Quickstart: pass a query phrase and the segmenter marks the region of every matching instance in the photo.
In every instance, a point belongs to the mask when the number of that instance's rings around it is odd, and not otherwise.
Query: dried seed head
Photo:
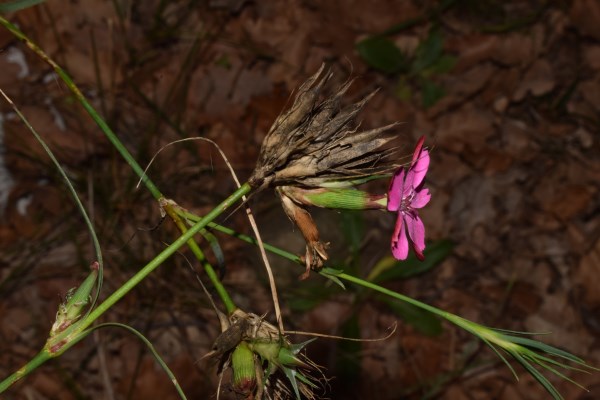
[[[299,398],[316,399],[315,390],[319,389],[321,381],[328,381],[322,374],[320,367],[305,356],[302,351],[311,340],[298,344],[292,344],[288,339],[280,333],[277,327],[264,320],[261,316],[236,309],[228,319],[231,326],[237,325],[243,329],[241,333],[242,340],[228,355],[230,363],[224,363],[233,369],[233,390],[247,398],[265,398],[270,399]],[[322,377],[314,377],[315,372]]]
[[[300,87],[291,107],[277,118],[264,140],[256,167],[249,181],[254,188],[261,188],[271,185],[299,184],[308,187],[317,187],[324,183],[334,180],[352,179],[390,171],[396,166],[390,161],[396,149],[384,149],[382,148],[396,136],[389,130],[397,124],[359,132],[355,118],[364,105],[375,94],[372,93],[359,102],[343,108],[339,103],[353,81],[346,82],[330,97],[322,98],[322,89],[333,74],[329,71],[325,71],[324,65]]]

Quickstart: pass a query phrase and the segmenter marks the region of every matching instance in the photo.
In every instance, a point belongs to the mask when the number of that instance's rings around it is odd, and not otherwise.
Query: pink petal
[[[413,153],[413,159],[412,157],[411,167],[415,162],[418,157],[419,158],[422,149],[423,143],[424,145],[425,136],[422,136],[418,141],[415,147],[415,149]]]
[[[414,176],[411,183],[414,188],[418,187],[423,181],[428,170],[430,162],[430,158],[428,150],[425,149],[420,152],[420,154],[416,160],[413,160],[413,164],[411,166],[410,171],[414,171]]]
[[[413,249],[418,260],[423,261],[425,260],[425,257],[423,253],[420,249],[416,248],[414,243],[411,242]]]
[[[402,198],[406,198],[410,196],[413,191],[415,186],[414,184],[415,174],[412,168],[407,171],[406,176],[404,181],[404,185],[402,194]]]
[[[405,177],[405,172],[403,168],[399,168],[395,173],[391,180],[389,189],[388,190],[388,200],[387,209],[390,211],[396,211],[399,209],[402,199],[402,193]]]
[[[425,230],[424,225],[422,221],[416,212],[414,213],[406,214],[405,222],[411,242],[413,248],[419,259],[423,259],[423,255],[422,252],[425,248]]]
[[[416,191],[410,205],[413,209],[416,209],[424,207],[430,201],[431,197],[431,195],[428,188],[423,188],[421,189]]]
[[[408,255],[409,244],[408,239],[406,235],[406,229],[403,223],[403,217],[400,213],[398,216],[393,236],[392,235],[391,247],[392,253],[395,258],[399,260],[405,260]]]

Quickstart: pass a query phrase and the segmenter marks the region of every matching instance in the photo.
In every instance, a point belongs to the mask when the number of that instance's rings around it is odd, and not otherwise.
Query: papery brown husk
[[[355,118],[362,108],[375,93],[370,94],[357,103],[341,108],[341,101],[353,81],[348,81],[337,89],[331,96],[323,98],[324,86],[333,74],[323,66],[300,87],[291,107],[277,118],[264,139],[256,167],[248,183],[255,188],[294,184],[310,187],[317,187],[325,181],[352,179],[389,172],[398,166],[394,163],[396,148],[383,148],[397,136],[391,130],[397,123],[365,131],[359,131]]]

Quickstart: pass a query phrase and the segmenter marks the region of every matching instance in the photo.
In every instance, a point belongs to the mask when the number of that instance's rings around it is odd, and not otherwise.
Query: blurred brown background
[[[7,16],[67,71],[143,166],[162,145],[183,137],[205,136],[219,143],[242,178],[251,174],[263,136],[296,87],[326,61],[335,72],[334,82],[356,77],[347,102],[381,88],[361,114],[363,126],[372,127],[403,120],[398,139],[409,155],[417,137],[425,135],[433,153],[428,183],[434,198],[422,212],[429,239],[455,241],[453,253],[435,269],[417,277],[385,283],[388,287],[485,325],[515,330],[553,333],[542,339],[600,366],[600,143],[600,3],[593,0],[557,1],[307,1],[259,2],[227,0],[158,2],[54,0]],[[298,283],[301,268],[272,256],[283,295],[287,327],[330,334],[379,337],[398,319],[398,333],[387,341],[354,346],[321,339],[308,350],[332,378],[328,398],[422,399],[542,399],[550,396],[518,365],[519,383],[493,353],[469,335],[446,323],[438,335],[427,335],[378,300],[328,286],[319,275]],[[0,341],[0,376],[16,370],[42,347],[62,296],[82,279],[94,257],[85,226],[51,163],[5,102],[0,102]],[[0,87],[12,98],[61,159],[95,222],[106,259],[104,296],[114,290],[178,235],[169,223],[161,224],[157,205],[143,189],[135,190],[136,178],[53,71],[6,30],[0,28]],[[214,365],[198,359],[207,352],[218,332],[218,323],[182,254],[174,257],[112,309],[104,319],[128,323],[145,333],[172,368],[190,398],[214,398],[217,381]],[[104,330],[27,377],[4,397],[10,399],[177,399],[174,389],[143,346],[122,331]],[[200,142],[175,145],[163,151],[148,173],[166,195],[201,214],[235,189],[217,152]],[[356,273],[365,276],[377,261],[386,256],[394,217],[373,212],[358,216],[325,211],[314,214],[324,240],[331,241],[338,266],[347,260],[352,244],[357,250],[352,261]],[[219,235],[227,266],[225,282],[240,306],[260,314],[273,310],[255,248]],[[299,253],[303,244],[270,192],[264,192],[252,204],[267,240]],[[550,378],[567,400],[600,398],[600,375],[567,374],[591,390],[586,392],[555,377]],[[400,52],[359,54],[358,42],[391,29],[386,38]],[[220,221],[246,233],[250,231],[241,212]],[[427,50],[433,53],[429,65],[417,65]]]

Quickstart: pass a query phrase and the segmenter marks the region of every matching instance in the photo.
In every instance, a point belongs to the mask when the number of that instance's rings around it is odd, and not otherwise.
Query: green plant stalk
[[[0,15],[0,24],[21,40],[35,53],[50,65],[61,78],[87,112],[100,128],[105,135],[141,180],[156,200],[160,200],[163,196],[158,188],[144,172],[144,171],[124,145],[108,125],[90,104],[67,73],[57,64],[38,46],[34,43],[21,31],[7,20]],[[218,290],[220,297],[228,309],[233,305],[230,297],[223,286],[213,268],[205,268],[208,276],[212,283]],[[192,250],[197,257],[200,250],[197,244]],[[101,253],[97,251],[100,264],[102,265]]]
[[[223,302],[228,313],[231,315],[237,308],[230,296],[218,277],[216,272],[211,264],[206,259],[204,254],[192,237],[188,242],[188,245],[196,257],[201,263],[207,275],[215,287],[215,288]],[[185,223],[170,204],[165,204],[163,208],[175,223],[183,235],[188,231]]]
[[[331,273],[338,278],[375,291],[385,295],[410,304],[434,314],[454,324],[480,338],[485,341],[493,341],[496,343],[501,343],[506,348],[512,349],[516,346],[508,341],[499,340],[498,336],[493,334],[494,330],[463,318],[457,315],[437,308],[409,297],[393,291],[371,282],[353,276],[342,272]],[[238,233],[229,228],[210,222],[208,226],[213,229],[237,238],[251,244],[257,245],[256,240],[249,236]],[[304,267],[304,263],[297,255],[268,244],[264,242],[264,247],[271,252],[298,264]],[[202,220],[200,217],[188,211],[181,209],[176,209],[176,212],[184,218],[193,221],[198,221]]]
[[[77,99],[113,145],[139,177],[155,199],[160,200],[163,196],[157,187],[145,173],[135,159],[115,134],[82,94],[68,74],[22,32],[7,20],[0,15],[0,24],[21,40],[35,53],[50,65],[61,78]],[[203,265],[206,272],[229,312],[234,310],[235,306],[225,288],[220,281],[212,266],[206,262],[205,258],[197,244],[193,241],[192,236],[203,227],[191,229],[189,245],[196,256],[200,261],[204,260]],[[139,274],[147,269],[149,273],[162,262],[160,257],[157,263],[147,266],[129,281],[133,287],[148,274],[143,275]],[[99,314],[93,313],[79,323],[94,320],[93,315],[99,316],[112,305],[106,302],[114,297],[110,297],[103,304],[102,310]],[[243,187],[234,193],[240,193],[240,197],[249,192],[249,186]],[[113,295],[123,295],[130,289],[123,287]],[[100,264],[102,262],[101,253],[97,251]],[[81,324],[79,329],[84,329],[86,324]],[[138,282],[133,280],[139,278]]]
[[[87,318],[83,320],[82,329],[88,326],[119,300],[142,280],[195,235],[217,217],[244,196],[250,192],[251,188],[249,184],[245,183],[237,190],[189,229],[186,233],[181,236],[159,254],[141,270],[128,281],[118,289],[108,298],[94,310],[90,314]]]
[[[204,217],[201,219],[186,232],[160,253],[151,261],[111,295],[102,303],[77,324],[76,329],[70,332],[69,339],[60,350],[50,353],[46,347],[24,366],[7,378],[0,382],[0,394],[14,383],[25,376],[45,362],[49,359],[58,356],[71,347],[85,336],[82,332],[130,291],[139,283],[160,265],[164,262],[203,228],[247,194],[251,191],[250,185],[245,183]]]
[[[235,237],[250,244],[257,245],[258,247],[258,242],[254,237],[239,233],[232,229],[212,222],[209,222],[207,226],[210,228],[233,237]],[[272,253],[291,260],[297,263],[300,258],[291,253],[269,244],[264,243],[264,248]],[[175,208],[174,211],[183,218],[190,221],[195,222],[199,221],[202,218],[182,208]]]
[[[373,290],[411,304],[415,306],[433,313],[458,325],[462,319],[454,314],[447,312],[401,294],[395,292],[378,285],[353,276],[345,273],[334,274],[339,278]],[[257,243],[255,239],[246,235],[240,234],[229,228],[211,222],[206,224],[211,228],[244,241],[248,243],[256,245]],[[297,255],[268,244],[264,243],[265,249],[271,252],[298,264],[304,266],[303,262]],[[190,212],[179,208],[174,210],[184,218],[193,221],[200,221],[203,219]]]
[[[26,364],[21,368],[3,380],[0,384],[0,393],[2,393],[6,390],[12,385],[16,382],[30,373],[40,366],[53,356],[44,348]]]
[[[151,181],[131,154],[104,120],[100,116],[83,95],[68,74],[57,64],[40,48],[15,26],[0,15],[0,24],[21,40],[35,53],[51,66],[65,83],[94,121],[100,128],[109,140],[126,161],[132,169],[142,180],[144,184],[157,201],[162,195],[156,185]]]

